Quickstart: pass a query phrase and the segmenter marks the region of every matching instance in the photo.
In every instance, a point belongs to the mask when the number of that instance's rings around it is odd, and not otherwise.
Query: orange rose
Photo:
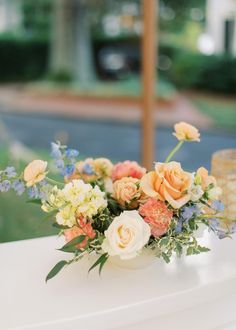
[[[200,134],[198,130],[198,129],[191,125],[184,122],[176,123],[174,127],[175,131],[173,134],[179,141],[195,141],[199,142],[200,140]]]
[[[139,188],[140,180],[135,178],[129,177],[125,177],[121,179],[116,181],[113,185],[113,196],[121,206],[125,206],[130,203],[129,208],[133,208],[137,207],[137,199],[139,199],[141,195],[140,189]]]
[[[155,171],[150,172],[143,176],[141,180],[141,188],[146,195],[156,198],[162,201],[167,201],[173,208],[178,209],[187,203],[190,199],[190,195],[188,192],[188,190],[192,184],[193,179],[192,174],[184,171],[181,167],[180,163],[174,162],[168,163],[156,163],[155,167]]]

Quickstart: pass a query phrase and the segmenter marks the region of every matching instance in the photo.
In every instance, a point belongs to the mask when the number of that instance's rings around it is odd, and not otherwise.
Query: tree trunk
[[[54,75],[65,75],[72,76],[73,72],[73,56],[74,44],[74,40],[73,17],[74,19],[73,8],[74,0],[54,0],[53,6],[52,29],[51,38],[50,61],[49,65],[50,67],[50,72]]]
[[[95,71],[93,50],[92,48],[91,31],[89,19],[89,11],[88,4],[83,0],[76,0],[75,23],[75,34],[76,40],[75,38],[74,67],[74,79],[84,85],[85,85],[95,80],[95,75],[96,77]]]
[[[95,79],[95,72],[91,38],[89,18],[88,15],[88,4],[83,0],[54,0],[54,2],[51,48],[50,65],[50,71],[55,75],[61,74],[66,75],[66,74],[70,75],[73,80],[79,82],[84,85],[86,85]]]

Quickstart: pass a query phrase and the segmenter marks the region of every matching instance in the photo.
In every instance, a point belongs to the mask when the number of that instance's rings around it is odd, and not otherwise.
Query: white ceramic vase
[[[109,258],[108,262],[114,266],[115,267],[121,269],[133,270],[140,269],[148,267],[157,261],[158,259],[155,255],[154,251],[144,248],[140,255],[134,258],[126,260],[122,260],[119,256],[109,257]]]

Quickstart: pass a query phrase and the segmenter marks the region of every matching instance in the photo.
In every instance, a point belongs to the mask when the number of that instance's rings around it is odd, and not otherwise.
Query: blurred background
[[[58,140],[80,150],[81,157],[92,157],[103,156],[115,161],[128,159],[140,161],[140,127],[141,109],[140,105],[141,83],[141,41],[143,28],[142,1],[133,0],[0,0],[0,170],[10,163],[20,170],[33,158],[49,159],[50,141]],[[186,170],[193,170],[202,165],[210,169],[211,154],[218,149],[236,148],[236,0],[159,0],[159,7],[157,32],[158,42],[156,71],[158,75],[155,106],[156,142],[155,159],[161,162],[176,143],[171,134],[173,123],[183,120],[195,125],[202,131],[202,144],[187,144],[178,155]],[[43,217],[37,206],[26,204],[24,200],[13,195],[0,193],[0,242],[29,238],[54,233],[50,225]]]

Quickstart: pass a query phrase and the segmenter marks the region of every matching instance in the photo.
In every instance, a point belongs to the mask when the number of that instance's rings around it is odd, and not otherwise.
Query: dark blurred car
[[[140,70],[140,66],[141,62],[140,57],[140,50],[138,46],[134,45],[128,46],[130,45],[112,45],[110,46],[104,46],[98,51],[96,60],[97,66],[97,70],[100,77],[104,79],[119,79],[128,78],[129,76],[139,72]]]
[[[129,77],[140,72],[141,66],[141,56],[140,45],[131,43],[130,45],[125,43],[126,44],[105,45],[103,46],[95,52],[96,56],[97,71],[100,78],[105,79],[124,79]],[[160,71],[164,72],[169,70],[172,62],[170,57],[164,52],[160,51],[158,57],[158,62],[157,67]]]

